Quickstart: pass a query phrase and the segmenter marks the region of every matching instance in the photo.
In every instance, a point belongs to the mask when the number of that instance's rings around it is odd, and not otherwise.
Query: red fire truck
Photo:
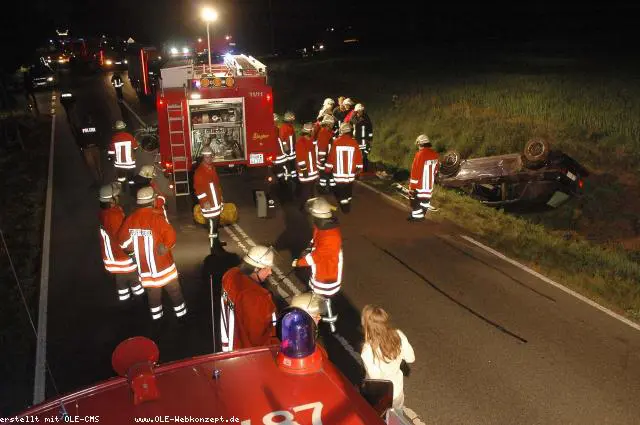
[[[270,165],[276,155],[277,143],[273,129],[273,103],[272,90],[267,81],[266,66],[251,56],[242,55],[225,55],[222,63],[195,65],[192,58],[173,59],[161,68],[161,88],[158,92],[157,102],[160,166],[170,175],[176,196],[187,195],[191,192],[189,175],[203,148],[208,145],[213,151],[215,164],[219,167],[264,167]]]

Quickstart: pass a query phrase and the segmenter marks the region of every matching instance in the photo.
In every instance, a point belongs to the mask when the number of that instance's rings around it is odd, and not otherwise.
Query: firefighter
[[[137,271],[137,266],[131,257],[126,254],[118,244],[118,232],[125,218],[125,214],[119,203],[120,183],[112,183],[101,187],[99,192],[100,206],[101,209],[99,213],[102,258],[104,263],[105,269],[114,276],[119,300],[124,301],[130,299],[131,295],[130,290],[136,295],[142,295],[145,291],[138,280]]]
[[[331,175],[325,171],[325,165],[328,153],[330,150],[331,144],[333,137],[333,128],[335,124],[335,118],[331,115],[325,115],[321,122],[321,126],[317,134],[318,168],[320,176],[319,180],[320,192],[323,193],[328,193],[328,191],[330,184],[335,185],[335,181],[330,179]]]
[[[278,159],[276,158],[274,162],[268,166],[267,189],[267,200],[269,209],[275,209],[275,195],[276,183],[283,179],[283,174],[281,171],[283,167],[277,163]],[[278,123],[280,120],[279,114],[273,113],[274,123],[274,134],[275,140],[278,140],[280,131]],[[278,158],[286,158],[279,155]]]
[[[337,218],[332,214],[335,209],[326,199],[321,197],[310,199],[306,207],[313,219],[313,237],[309,248],[305,250],[299,259],[293,260],[292,267],[311,267],[311,276],[309,282],[309,286],[314,293],[325,298],[327,315],[322,320],[330,324],[331,330],[335,333],[335,323],[338,317],[332,313],[331,298],[337,294],[341,288],[343,265],[342,239],[340,227]]]
[[[295,181],[297,177],[296,164],[296,138],[293,124],[296,118],[294,112],[288,111],[283,115],[284,123],[280,126],[279,141],[281,148],[281,152],[287,151],[287,163],[285,173],[289,173],[290,180],[295,188]]]
[[[336,134],[340,124],[342,123],[347,112],[345,107],[344,102],[346,98],[342,96],[338,98],[338,106],[335,107],[332,114],[335,117],[336,121]]]
[[[342,122],[349,123],[354,113],[354,109],[353,108],[355,103],[349,98],[348,98],[344,100],[344,104],[345,112],[344,118]]]
[[[271,294],[263,285],[267,278],[271,275],[274,258],[274,254],[271,248],[263,246],[251,247],[239,266],[232,268],[225,273],[222,279],[221,314],[221,332],[222,350],[226,352],[246,348],[270,345],[278,342],[275,335],[276,309]]]
[[[156,169],[154,165],[143,165],[137,175],[133,178],[132,191],[133,193],[137,193],[142,187],[149,186],[153,188],[157,195],[157,206],[162,209],[166,219],[169,220],[166,211],[166,195],[160,189],[155,179],[156,175]]]
[[[431,143],[429,139],[424,133],[417,137],[416,142],[419,151],[415,154],[411,170],[409,185],[411,213],[407,220],[410,221],[423,221],[427,211],[436,211],[438,210],[430,205],[431,198],[434,186],[435,178],[439,165],[438,160],[439,156],[435,151],[431,149]]]
[[[288,124],[285,126],[284,122],[279,128],[276,122],[275,126],[277,130],[276,137],[277,137],[279,150],[276,158],[274,162],[274,167],[277,180],[281,186],[286,186],[291,175],[289,167],[289,162],[290,144],[292,144],[293,133],[288,133],[293,131],[293,127]],[[289,112],[285,113],[285,117],[290,118],[292,113]],[[278,120],[278,116],[274,114],[274,121]],[[280,136],[284,134],[284,139]]]
[[[103,180],[102,161],[100,147],[100,139],[94,119],[91,114],[86,114],[82,119],[79,127],[75,132],[76,141],[82,153],[85,162],[93,178],[95,185],[100,185]]]
[[[332,179],[335,180],[335,193],[340,205],[341,210],[345,213],[350,213],[352,197],[353,183],[357,175],[361,173],[362,169],[362,155],[358,145],[351,135],[353,130],[349,123],[342,123],[340,126],[340,136],[333,142],[326,162],[325,169],[332,174]]]
[[[296,295],[291,299],[290,306],[300,308],[309,314],[317,325],[318,325],[323,315],[326,315],[326,298],[311,291],[312,292],[307,292]]]
[[[368,115],[365,111],[364,105],[360,104],[355,105],[353,114],[348,122],[353,126],[353,134],[359,145],[362,154],[363,162],[363,171],[368,172],[368,156],[370,152],[373,133],[373,129],[371,121]]]
[[[118,102],[123,102],[123,90],[124,82],[120,74],[116,72],[117,73],[114,73],[111,79],[111,82],[116,92]]]
[[[118,238],[120,246],[127,252],[133,252],[138,266],[138,273],[141,284],[146,290],[148,296],[151,315],[153,320],[158,320],[163,316],[162,295],[162,290],[165,289],[172,301],[174,312],[179,319],[187,314],[187,308],[183,296],[175,263],[171,251],[174,247],[176,242],[176,233],[174,229],[167,221],[157,203],[157,195],[152,187],[144,187],[137,192],[137,203],[139,208],[126,218],[119,231]]]
[[[209,234],[210,248],[212,253],[218,253],[223,252],[222,245],[219,239],[219,232],[220,216],[223,206],[223,196],[216,168],[213,164],[213,152],[211,148],[205,147],[202,151],[202,161],[194,173],[194,189],[204,217],[209,223]]]
[[[316,119],[317,121],[321,121],[325,114],[333,114],[333,111],[335,106],[335,102],[334,100],[330,98],[326,98],[323,103],[322,107],[319,112]]]
[[[139,146],[133,135],[126,131],[126,125],[124,121],[118,120],[114,125],[114,133],[112,137],[108,154],[113,157],[114,167],[116,171],[117,180],[121,182],[127,182],[131,187],[134,183],[133,178],[136,165],[135,151],[139,149]]]
[[[315,197],[315,184],[319,177],[317,159],[316,147],[313,141],[310,137],[313,130],[313,124],[309,122],[304,124],[301,132],[301,136],[296,143],[296,161],[297,173],[300,184],[299,189],[300,203],[300,210],[303,210],[308,199]]]

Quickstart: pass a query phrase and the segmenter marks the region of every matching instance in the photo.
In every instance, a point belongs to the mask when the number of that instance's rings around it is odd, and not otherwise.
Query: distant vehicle
[[[448,152],[442,157],[436,181],[444,187],[458,189],[485,204],[493,206],[503,206],[512,204],[533,205],[544,205],[556,208],[571,198],[582,195],[584,183],[583,179],[589,175],[588,171],[574,159],[559,151],[551,150],[549,142],[535,138],[527,143],[523,153],[466,159],[462,159],[459,153],[454,151]]]
[[[42,60],[35,65],[31,67],[29,71],[31,75],[33,81],[33,85],[35,89],[42,88],[50,88],[55,87],[57,83],[57,79],[56,72],[48,65]]]
[[[160,66],[162,62],[162,57],[159,51],[154,47],[149,46],[145,47],[133,44],[128,46],[126,56],[128,75],[131,85],[136,91],[139,97],[156,95],[156,90],[159,86]]]

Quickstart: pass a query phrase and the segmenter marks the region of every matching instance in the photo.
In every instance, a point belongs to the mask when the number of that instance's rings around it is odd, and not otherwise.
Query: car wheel
[[[529,168],[534,168],[538,166],[548,158],[550,150],[550,146],[547,140],[541,139],[533,139],[528,141],[525,147],[524,152],[524,156],[526,160],[526,163]]]
[[[446,177],[454,176],[459,171],[460,167],[462,161],[460,153],[456,151],[449,151],[445,153],[440,162],[440,174]]]

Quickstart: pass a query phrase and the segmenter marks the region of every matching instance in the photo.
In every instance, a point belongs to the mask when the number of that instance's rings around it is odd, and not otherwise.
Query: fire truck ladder
[[[174,191],[176,196],[184,196],[190,194],[189,173],[187,161],[187,141],[184,132],[185,127],[184,118],[182,111],[182,106],[179,102],[178,104],[168,104],[167,111],[169,127],[169,138],[171,155],[173,166],[173,183]]]

